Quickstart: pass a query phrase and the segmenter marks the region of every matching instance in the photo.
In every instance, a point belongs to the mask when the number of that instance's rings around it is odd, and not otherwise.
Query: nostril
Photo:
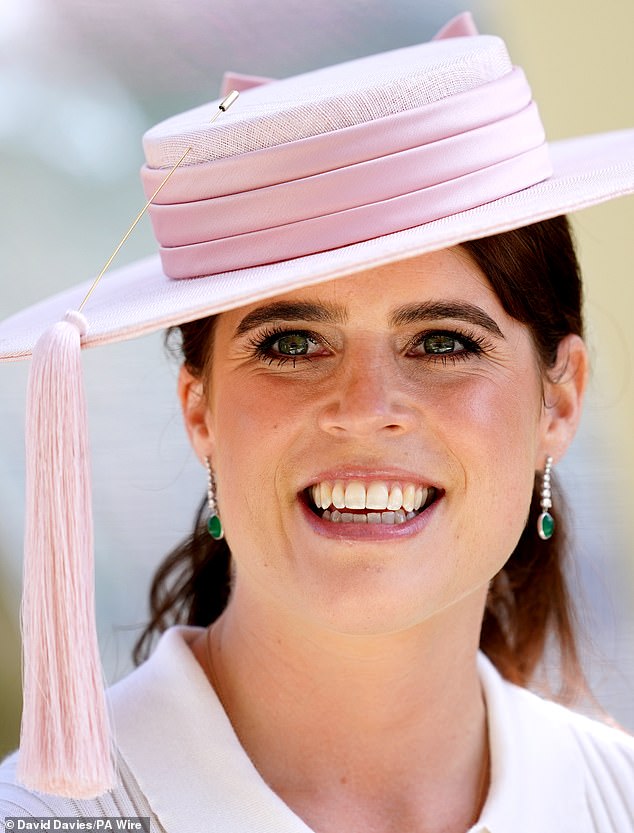
[[[389,414],[383,413],[378,409],[373,411],[367,410],[363,412],[359,410],[345,409],[340,409],[335,413],[324,413],[319,421],[321,428],[333,434],[368,435],[378,432],[387,432],[391,434],[402,433],[410,429],[416,423],[408,414],[404,414],[402,419],[396,418],[394,412]]]
[[[369,370],[367,359],[363,371],[355,374],[353,378],[343,379],[340,384],[333,388],[332,396],[324,403],[319,418],[320,427],[333,434],[363,435],[367,436],[378,431],[384,432],[397,433],[409,430],[416,424],[416,409],[413,405],[409,393],[400,389],[393,378],[387,378],[376,370],[377,364],[372,362]]]

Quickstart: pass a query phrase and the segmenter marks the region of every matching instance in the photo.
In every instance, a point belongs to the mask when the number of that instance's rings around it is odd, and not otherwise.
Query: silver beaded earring
[[[210,535],[214,540],[220,540],[224,538],[224,533],[218,511],[218,507],[216,497],[216,484],[210,459],[208,457],[204,459],[208,475],[208,487],[207,492],[210,515],[207,524],[207,528]]]
[[[539,536],[542,540],[547,540],[551,538],[554,532],[555,522],[549,511],[552,507],[551,474],[553,459],[549,455],[546,459],[542,483],[540,504],[542,511],[537,522],[537,528]]]

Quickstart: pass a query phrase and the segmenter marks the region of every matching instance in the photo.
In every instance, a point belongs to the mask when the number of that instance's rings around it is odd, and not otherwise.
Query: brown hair
[[[481,632],[480,647],[506,679],[521,685],[528,685],[552,640],[560,651],[561,699],[570,699],[575,689],[585,690],[576,643],[572,600],[566,578],[567,536],[563,495],[553,478],[554,503],[557,507],[557,528],[554,537],[544,542],[537,535],[537,520],[540,510],[537,472],[528,519],[518,544],[503,569],[491,581]],[[506,312],[529,328],[543,372],[547,374],[555,364],[559,342],[568,334],[583,335],[581,278],[567,218],[559,217],[461,245],[486,275]],[[206,627],[220,615],[227,603],[230,590],[230,551],[225,541],[215,542],[206,532],[204,499],[200,506],[191,535],[165,558],[154,577],[150,597],[151,619],[135,646],[134,661],[141,662],[149,653],[153,636],[176,622]],[[214,321],[213,317],[172,328],[180,334],[180,352],[186,365],[195,375],[203,375],[211,353]]]

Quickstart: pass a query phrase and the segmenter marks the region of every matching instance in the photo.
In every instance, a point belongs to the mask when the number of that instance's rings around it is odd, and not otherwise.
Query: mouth
[[[310,486],[302,493],[307,506],[319,519],[335,524],[362,524],[388,526],[403,525],[415,519],[439,498],[442,490],[411,481],[400,482],[379,480],[367,481],[356,480],[347,480],[321,481]]]

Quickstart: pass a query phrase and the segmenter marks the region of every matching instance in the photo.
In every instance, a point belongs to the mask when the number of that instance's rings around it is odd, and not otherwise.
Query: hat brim
[[[294,259],[195,279],[173,280],[164,275],[158,254],[106,274],[84,309],[90,327],[81,344],[88,347],[126,340],[177,324],[204,317],[298,289],[451,246],[470,240],[507,231],[559,215],[566,214],[634,192],[634,129],[553,142],[549,146],[554,172],[548,180],[487,204],[409,229],[340,248]],[[0,362],[28,358],[43,331],[81,303],[92,281],[87,281],[15,314],[0,324]]]

